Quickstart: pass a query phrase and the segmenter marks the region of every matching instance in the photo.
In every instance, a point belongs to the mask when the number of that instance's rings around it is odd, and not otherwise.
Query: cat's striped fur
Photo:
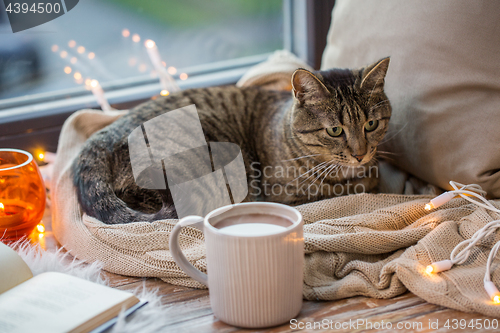
[[[73,166],[74,182],[77,188],[79,200],[84,212],[106,223],[124,223],[177,217],[169,190],[147,190],[137,186],[132,175],[127,138],[131,131],[145,122],[168,111],[195,104],[207,142],[232,142],[239,145],[243,154],[249,185],[249,194],[245,201],[260,200],[280,202],[294,205],[338,195],[341,188],[342,194],[353,193],[355,186],[359,184],[367,191],[373,191],[377,184],[376,175],[359,172],[376,165],[375,155],[377,146],[386,132],[392,109],[383,88],[390,58],[385,58],[368,67],[356,70],[335,69],[313,73],[299,68],[292,78],[293,92],[271,91],[257,88],[217,87],[187,90],[146,102],[138,106],[109,126],[94,134],[86,143]],[[341,135],[333,138],[326,129],[339,128],[343,129]],[[336,186],[337,191],[311,191],[312,185],[321,188]],[[367,133],[366,125],[369,121],[378,122],[378,127]],[[282,191],[271,191],[281,186]]]

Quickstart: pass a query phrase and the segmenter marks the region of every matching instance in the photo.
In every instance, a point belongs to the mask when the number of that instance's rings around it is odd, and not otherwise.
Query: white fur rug
[[[71,275],[91,281],[103,285],[107,285],[107,281],[101,276],[101,266],[99,263],[87,264],[75,259],[69,264],[64,263],[67,258],[68,254],[60,251],[54,252],[44,251],[37,246],[34,246],[26,241],[20,241],[12,246],[27,264],[32,272],[34,276],[44,272],[59,272]],[[117,322],[112,328],[107,330],[106,333],[140,333],[161,332],[166,331],[167,322],[171,321],[168,314],[167,306],[161,304],[160,297],[157,290],[147,290],[144,285],[142,287],[132,291],[136,296],[142,300],[146,300],[150,302],[138,310],[127,318],[121,313]]]

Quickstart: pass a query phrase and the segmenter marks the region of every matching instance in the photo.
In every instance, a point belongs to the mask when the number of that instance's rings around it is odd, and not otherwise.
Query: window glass
[[[84,86],[94,79],[102,83],[138,78],[155,77],[156,73],[145,46],[145,41],[154,40],[165,67],[175,78],[184,79],[188,76],[182,72],[188,67],[270,52],[283,47],[283,35],[282,0],[83,0],[65,14],[45,24],[20,32],[12,33],[2,0],[0,20],[0,100],[9,98]]]

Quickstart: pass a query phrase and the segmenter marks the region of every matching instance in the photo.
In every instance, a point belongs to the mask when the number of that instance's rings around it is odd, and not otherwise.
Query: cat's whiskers
[[[377,150],[378,153],[384,154],[399,155],[400,155],[400,154],[392,152]]]
[[[333,177],[332,174],[334,172],[338,172],[338,170],[340,170],[342,166],[340,164],[336,164],[335,166],[330,173],[330,176]],[[338,177],[338,174],[335,175]]]
[[[392,162],[396,162],[392,157],[383,155],[379,155],[382,160],[386,160]],[[378,162],[379,161],[378,157],[374,157],[373,159]]]
[[[319,189],[321,189],[321,187],[324,181],[330,174],[331,177],[331,173],[336,170],[340,168],[340,165],[338,164],[333,164],[329,166],[329,167],[324,174],[324,175],[319,185]],[[316,182],[319,177],[314,181]]]
[[[339,165],[335,164],[331,166],[330,167],[328,171],[322,179],[319,185],[319,188],[321,188],[323,182],[326,178],[326,177],[330,175],[330,173],[338,167],[338,166]]]
[[[314,154],[312,155],[302,156],[295,158],[286,160],[282,160],[282,162],[296,161],[297,160],[305,158],[318,156],[321,155],[327,155],[325,154]]]
[[[327,165],[326,169],[315,178],[314,181],[311,182],[309,186],[308,186],[306,190],[310,190],[309,189],[325,172],[329,170],[329,169],[332,165],[327,164]],[[333,159],[328,162],[329,163],[335,162],[334,161],[334,159]]]
[[[316,183],[316,182],[323,174],[330,166],[328,165],[325,170],[325,171],[324,171],[321,173],[312,181],[310,183],[306,190],[307,192],[311,186]]]
[[[373,161],[377,163],[379,163],[379,159],[375,156],[374,158],[373,156]]]
[[[309,175],[305,180],[298,184],[299,185],[303,183],[315,175],[316,173],[321,171],[331,163],[334,162],[339,162],[334,160],[340,156],[335,156],[332,160],[323,162],[303,173],[291,181],[286,184],[287,185],[288,185],[294,182],[309,173],[311,173],[310,177]],[[323,155],[327,155],[325,154],[320,154]]]
[[[299,175],[299,176],[288,183],[285,185],[288,185],[292,183],[300,178],[305,175],[313,171],[317,168],[323,165],[329,161],[324,161],[326,162],[323,162],[316,166],[311,169],[310,169],[302,174]]]
[[[320,172],[324,169],[328,167],[328,164],[323,165],[321,168],[320,168],[316,170],[307,178],[297,185],[300,185],[304,183],[309,179],[315,175],[316,174]]]
[[[390,161],[395,162],[394,158],[393,157],[401,155],[396,153],[391,152],[383,151],[378,150],[377,153],[373,158],[377,158],[378,156],[383,159],[385,160],[389,160]]]

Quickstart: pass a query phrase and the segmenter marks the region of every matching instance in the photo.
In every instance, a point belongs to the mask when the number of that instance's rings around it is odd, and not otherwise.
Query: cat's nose
[[[361,162],[366,155],[367,154],[362,154],[364,155],[351,155],[359,162]]]

